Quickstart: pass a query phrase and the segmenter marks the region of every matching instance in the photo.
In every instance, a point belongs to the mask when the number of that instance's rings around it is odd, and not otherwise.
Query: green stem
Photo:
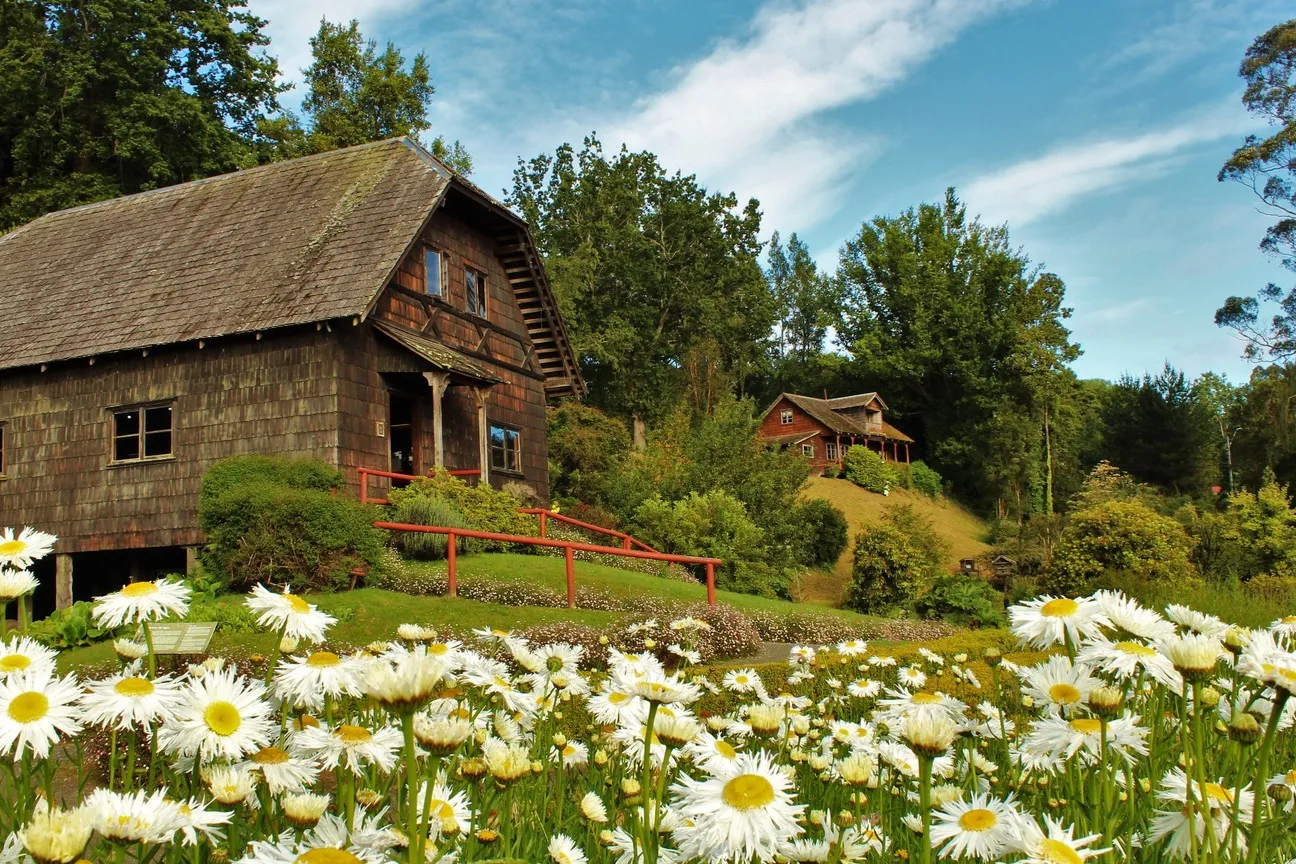
[[[115,784],[117,761],[117,746],[118,730],[115,725],[111,728],[110,735],[110,748],[109,752],[110,766],[108,789],[112,790]]]
[[[280,630],[274,644],[271,655],[267,665],[264,682],[267,688],[271,687],[273,675],[279,659],[281,652],[280,648],[287,628],[287,621]]]
[[[419,834],[418,775],[417,755],[414,732],[413,713],[406,712],[401,718],[402,728],[404,735],[407,791],[406,806],[406,821],[410,860],[411,864],[422,864],[422,852]]]
[[[1261,745],[1256,764],[1255,780],[1253,784],[1254,800],[1249,846],[1245,864],[1254,864],[1261,842],[1262,821],[1261,816],[1266,795],[1266,786],[1269,761],[1278,725],[1290,694],[1281,689],[1277,689],[1265,735]]]
[[[17,597],[18,617],[19,625],[21,634],[26,635],[30,624],[30,619],[27,600],[29,595]]]
[[[151,680],[155,677],[156,669],[156,661],[151,631],[150,623],[146,621],[143,624],[143,629],[146,641],[148,661],[148,676]]]
[[[925,755],[919,755],[919,793],[922,827],[922,834],[919,845],[921,864],[931,864],[931,844],[930,840],[931,820],[931,785],[932,759]]]

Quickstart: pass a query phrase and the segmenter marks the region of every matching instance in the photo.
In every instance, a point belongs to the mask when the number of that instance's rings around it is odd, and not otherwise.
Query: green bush
[[[403,488],[390,490],[389,497],[391,504],[398,509],[407,501],[414,498],[438,498],[449,503],[457,511],[468,528],[486,532],[526,536],[538,536],[538,522],[537,517],[517,512],[522,502],[510,493],[495,489],[488,484],[471,484],[458,477],[444,473],[429,477],[419,477]],[[534,551],[534,546],[512,547],[506,543],[480,541],[481,548],[487,551],[496,551],[508,548],[529,552]]]
[[[997,592],[984,580],[974,575],[960,573],[956,575],[947,575],[937,578],[930,589],[914,602],[914,612],[925,618],[940,618],[962,626],[999,627],[1003,625],[1004,618],[1000,608],[1000,598]]]
[[[915,594],[923,578],[925,565],[921,554],[906,535],[892,524],[871,525],[856,536],[854,547],[854,561],[845,606],[858,611],[877,614],[887,612],[908,602]]]
[[[899,485],[899,480],[893,468],[877,453],[861,445],[851,445],[846,451],[843,460],[843,475],[853,483],[875,493],[886,493],[891,487]]]
[[[408,524],[457,528],[470,528],[469,524],[452,504],[443,497],[418,495],[401,498],[399,504],[395,505],[391,521]],[[439,534],[404,531],[394,533],[394,545],[405,557],[417,560],[438,560],[447,558],[448,536]],[[467,552],[469,543],[465,538],[456,538],[456,552]]]
[[[569,399],[548,411],[548,448],[551,489],[555,495],[586,496],[590,491],[585,481],[592,476],[609,469],[631,448],[630,433],[623,422],[591,406]]]
[[[200,509],[231,489],[244,484],[261,482],[298,489],[308,489],[327,492],[343,489],[345,481],[342,472],[333,466],[319,460],[301,459],[290,459],[265,455],[246,455],[228,458],[215,463],[204,474],[200,489]]]
[[[950,544],[937,533],[931,518],[915,509],[912,504],[901,502],[890,502],[884,507],[883,516],[885,521],[905,536],[921,559],[924,571],[933,577],[943,572],[952,552]]]
[[[93,622],[91,615],[94,604],[87,601],[80,601],[67,608],[57,610],[45,618],[29,625],[28,635],[51,648],[60,650],[88,645],[111,637],[113,631],[97,627]]]
[[[356,501],[328,491],[283,485],[266,479],[249,479],[200,500],[199,521],[209,541],[203,552],[205,567],[235,590],[243,590],[258,582],[286,584],[297,590],[336,590],[348,586],[350,570],[359,565],[377,565],[382,551],[382,534],[371,525],[378,513]]]
[[[848,544],[848,524],[845,515],[838,507],[823,499],[813,499],[797,504],[792,520],[798,525],[801,541],[801,564],[812,567],[831,567],[838,559]]]
[[[825,478],[830,479],[834,479],[838,477],[840,472],[836,463],[834,462],[829,462],[824,468],[822,475]]]
[[[1087,593],[1090,581],[1106,571],[1120,571],[1137,578],[1166,579],[1197,578],[1197,570],[1189,559],[1194,541],[1175,518],[1162,515],[1140,500],[1109,499],[1073,514],[1062,532],[1042,580],[1043,590],[1061,594]]]
[[[909,467],[913,488],[930,496],[935,497],[941,495],[943,488],[943,480],[940,474],[921,460],[912,463]]]

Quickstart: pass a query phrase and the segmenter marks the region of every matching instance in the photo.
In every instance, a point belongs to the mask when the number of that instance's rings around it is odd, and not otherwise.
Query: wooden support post
[[[477,405],[477,417],[479,448],[479,461],[480,467],[479,482],[483,484],[489,484],[489,449],[490,445],[487,412],[487,387],[478,386],[471,389]]]
[[[444,426],[443,398],[449,385],[449,374],[442,372],[425,372],[424,376],[432,390],[434,447],[434,466],[442,469],[445,465]]]
[[[567,594],[568,608],[572,609],[576,608],[576,592],[574,570],[574,552],[572,546],[569,544],[564,547],[564,553],[566,573]]]
[[[358,472],[360,485],[360,501],[363,505],[369,503],[368,490],[368,472],[360,468]]]
[[[906,457],[905,460],[906,464],[910,464],[910,450],[909,445],[906,441],[905,448]]]
[[[185,546],[185,571],[187,576],[192,577],[196,575],[200,565],[199,555],[200,547],[196,546]]]
[[[448,542],[447,550],[448,572],[448,584],[447,591],[449,597],[457,597],[457,546],[455,533],[451,532],[446,535]]]
[[[631,547],[631,541],[629,536],[622,539],[622,548],[628,551]]]
[[[715,573],[714,568],[714,564],[709,562],[706,567],[707,602],[710,607],[715,607],[716,603]]]
[[[547,535],[546,533],[547,527],[547,513],[542,512],[539,514],[539,536],[544,539]]]
[[[56,570],[55,577],[55,603],[56,609],[63,609],[70,608],[73,604],[73,562],[71,554],[64,554],[55,555],[55,566]]]

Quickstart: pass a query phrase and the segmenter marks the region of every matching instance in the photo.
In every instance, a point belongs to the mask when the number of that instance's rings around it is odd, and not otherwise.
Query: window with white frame
[[[792,410],[782,410],[780,413],[780,421],[781,425],[792,425],[794,418],[794,414]]]
[[[425,292],[430,295],[439,297],[443,296],[445,279],[445,257],[440,251],[426,246],[424,259],[425,267]]]
[[[826,442],[826,458],[831,461],[838,459],[837,450],[837,446],[835,442]]]
[[[490,466],[492,470],[521,473],[520,459],[521,453],[520,431],[511,427],[495,424],[491,424],[489,430]]]
[[[801,452],[803,456],[813,458],[814,454],[814,445],[810,443],[801,444]]]

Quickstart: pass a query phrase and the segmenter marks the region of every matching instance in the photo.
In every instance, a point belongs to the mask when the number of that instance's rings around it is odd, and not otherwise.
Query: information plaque
[[[200,622],[196,623],[154,623],[149,626],[155,655],[185,655],[206,653],[209,644],[217,625],[215,622]]]

